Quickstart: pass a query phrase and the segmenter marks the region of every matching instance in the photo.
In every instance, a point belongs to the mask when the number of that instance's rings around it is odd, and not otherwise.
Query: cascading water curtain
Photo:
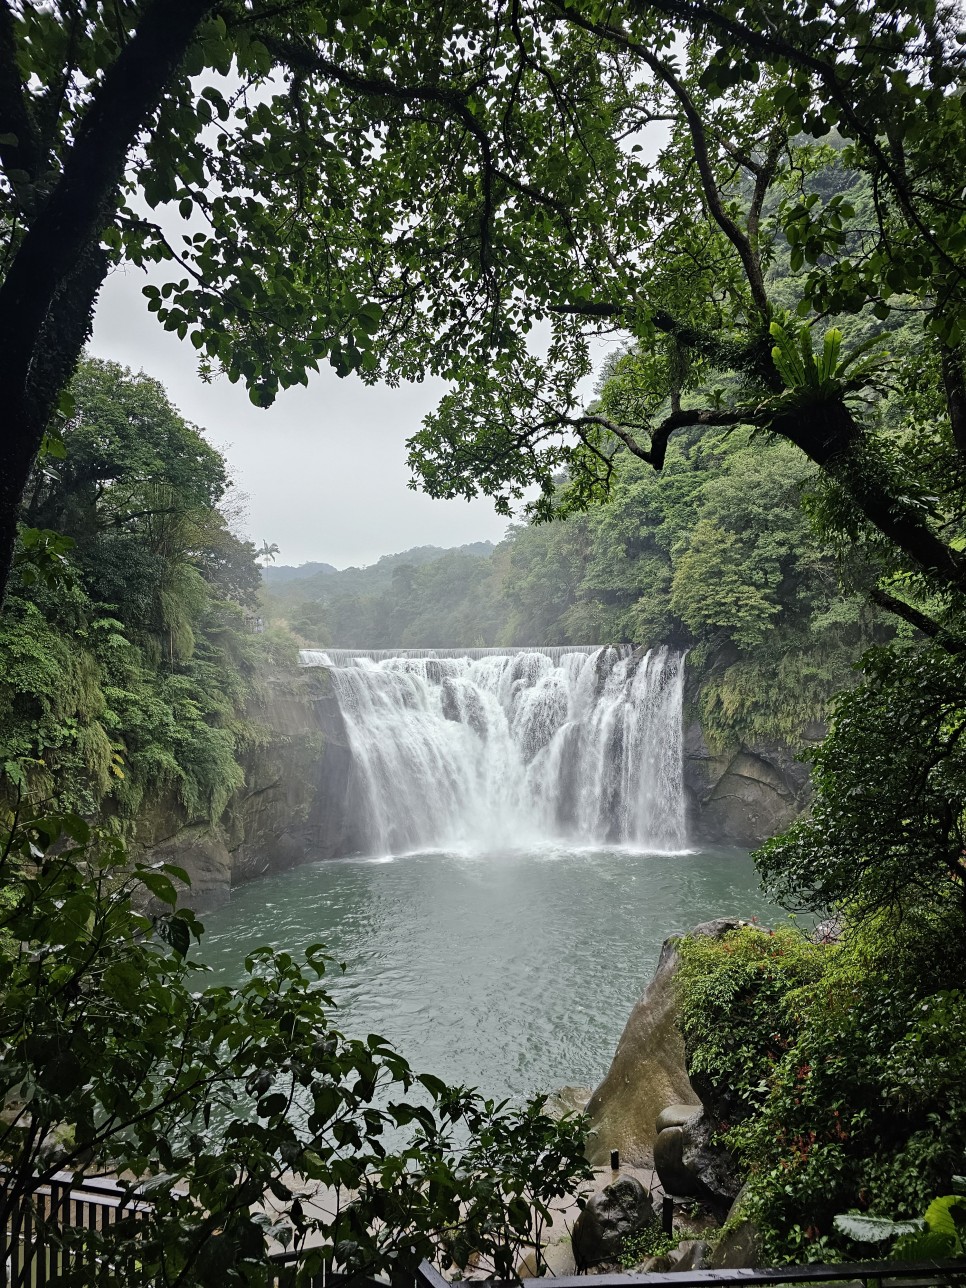
[[[302,652],[303,665],[329,665],[345,721],[365,804],[362,829],[368,853],[387,854],[434,848],[513,849],[554,839],[584,845],[625,845],[658,851],[678,851],[686,846],[681,723],[684,657],[664,647],[642,654],[615,647],[561,649],[425,651],[415,655],[339,650]]]

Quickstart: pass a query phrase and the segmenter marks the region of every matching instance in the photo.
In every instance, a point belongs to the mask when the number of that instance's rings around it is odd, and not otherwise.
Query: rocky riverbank
[[[718,1091],[706,1077],[694,1084],[689,1076],[684,1043],[678,1029],[674,980],[680,964],[675,935],[664,942],[654,976],[628,1018],[606,1077],[587,1100],[585,1111],[589,1117],[588,1156],[597,1171],[598,1186],[570,1228],[569,1239],[559,1235],[548,1256],[557,1275],[582,1270],[603,1272],[631,1268],[641,1272],[755,1266],[759,1258],[755,1227],[741,1215],[741,1178],[728,1153],[715,1143],[712,1125]],[[749,922],[733,918],[721,918],[695,926],[689,935],[719,937]],[[662,1235],[660,1212],[665,1195],[673,1196],[675,1214],[671,1236]],[[567,1089],[560,1108],[580,1102],[575,1089]],[[642,1251],[638,1263],[630,1265],[634,1250]],[[662,1250],[648,1256],[649,1247]]]

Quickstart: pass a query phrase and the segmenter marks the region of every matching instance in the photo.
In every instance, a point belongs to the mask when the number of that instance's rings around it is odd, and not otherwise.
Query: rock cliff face
[[[328,673],[321,667],[296,673],[285,673],[265,678],[262,698],[246,712],[256,734],[241,758],[246,780],[215,823],[190,818],[172,795],[157,799],[141,817],[135,838],[135,850],[148,862],[170,862],[188,871],[192,883],[182,902],[199,910],[227,902],[232,887],[266,874],[279,872],[306,862],[352,853],[358,845],[354,835],[354,779],[344,723],[331,689]]]
[[[708,747],[699,724],[695,720],[684,732],[684,780],[689,806],[689,832],[696,841],[754,846],[787,827],[804,810],[809,798],[809,767],[797,759],[793,749],[779,743],[764,743],[739,747],[721,754],[714,754]],[[819,725],[807,730],[808,741],[817,741],[825,732]]]
[[[144,811],[135,836],[135,851],[148,860],[170,862],[187,870],[193,883],[184,901],[201,910],[227,901],[232,887],[265,874],[282,871],[302,863],[358,853],[360,847],[361,798],[344,720],[325,667],[313,667],[264,678],[261,699],[246,713],[256,735],[241,758],[246,780],[216,822],[189,817],[172,794],[159,797]],[[710,750],[696,721],[684,731],[684,781],[688,802],[690,835],[696,842],[753,846],[787,826],[803,809],[808,799],[808,770],[787,747],[776,744],[745,745],[721,755]]]

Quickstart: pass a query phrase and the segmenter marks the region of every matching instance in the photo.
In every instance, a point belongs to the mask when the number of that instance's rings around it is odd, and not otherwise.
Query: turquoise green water
[[[664,937],[716,916],[737,915],[775,921],[784,918],[760,893],[751,859],[741,851],[721,850],[671,855],[548,846],[533,852],[468,856],[449,853],[412,854],[392,859],[318,863],[240,888],[226,908],[207,914],[203,956],[222,980],[240,979],[245,953],[263,943],[294,950],[322,940],[348,968],[344,976],[335,970],[329,984],[340,1008],[337,1024],[351,1036],[375,1031],[390,1039],[414,1066],[497,1097],[529,1095],[565,1084],[594,1085],[605,1073],[630,1009],[652,975]]]

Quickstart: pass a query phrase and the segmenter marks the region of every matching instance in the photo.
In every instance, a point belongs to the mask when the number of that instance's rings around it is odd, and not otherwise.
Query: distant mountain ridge
[[[262,574],[263,582],[270,588],[298,580],[303,580],[314,575],[335,573],[339,571],[336,567],[330,564],[321,562],[308,562],[298,566],[291,566],[283,565],[279,566],[269,565],[262,568]]]
[[[491,541],[479,541],[456,547],[444,548],[430,545],[414,547],[407,550],[382,556],[373,564],[362,567],[351,566],[340,570],[327,563],[312,562],[296,566],[265,566],[262,571],[264,588],[276,598],[292,602],[312,600],[339,594],[373,593],[391,586],[395,570],[406,566],[418,567],[453,555],[485,559],[491,556],[495,548]]]

